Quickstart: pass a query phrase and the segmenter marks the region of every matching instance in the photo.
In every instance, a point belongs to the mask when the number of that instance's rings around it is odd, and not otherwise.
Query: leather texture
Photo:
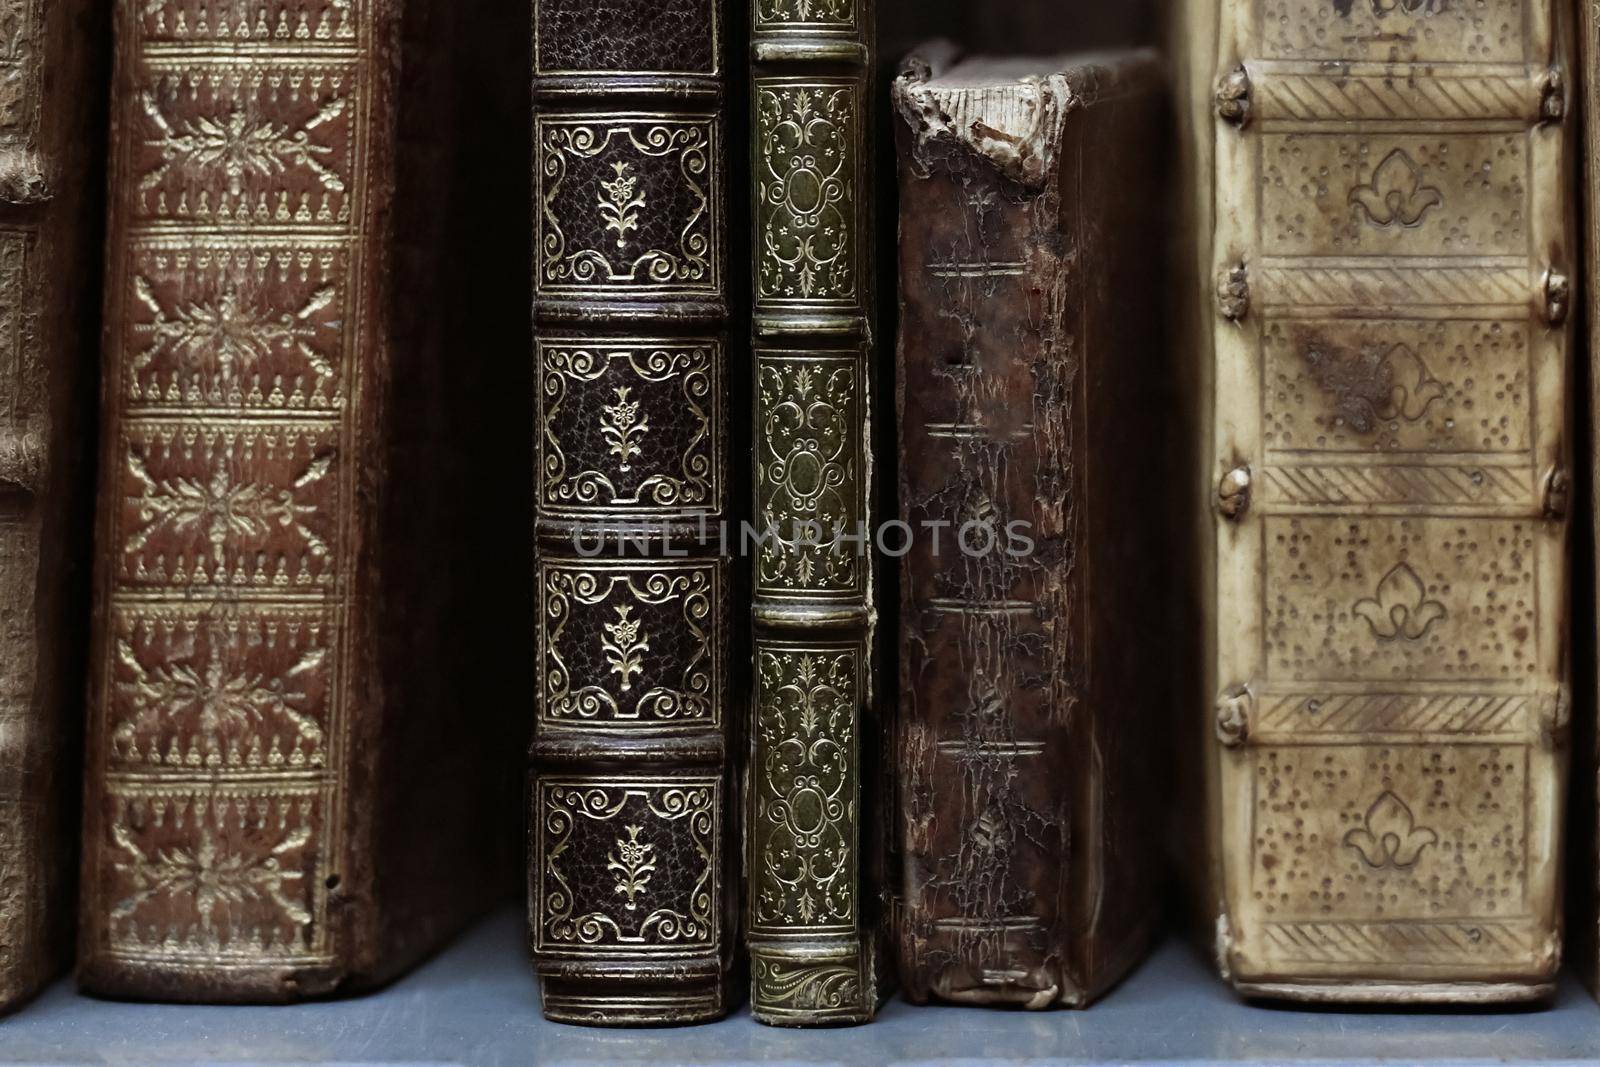
[[[194,0],[116,3],[102,457],[78,978],[88,991],[120,996],[201,1001],[285,1001],[369,988],[394,976],[509,889],[518,718],[502,697],[484,698],[506,670],[494,660],[488,586],[446,583],[490,549],[467,520],[482,506],[486,432],[507,383],[460,359],[507,325],[472,300],[468,269],[517,271],[506,242],[467,233],[478,196],[462,119],[495,117],[495,100],[465,98],[459,57],[508,29],[485,4],[421,0],[278,0],[246,9]]]
[[[1209,494],[1208,683],[1190,735],[1209,755],[1207,932],[1222,972],[1244,995],[1383,1003],[1533,1001],[1553,992],[1561,957],[1560,892],[1570,716],[1571,281],[1578,267],[1573,205],[1572,5],[1563,2],[1411,3],[1290,1],[1271,10],[1250,0],[1187,4],[1183,31],[1201,241],[1191,288],[1211,369],[1201,487]]]
[[[97,3],[14,0],[0,5],[6,35],[0,46],[0,1011],[14,1007],[67,968],[71,959],[82,726],[83,627],[87,616],[92,495],[94,374],[102,200],[103,114],[109,23]]]
[[[754,686],[747,808],[747,929],[753,1015],[763,1023],[796,1027],[870,1022],[894,984],[887,944],[885,724],[875,699],[876,587],[869,522],[873,492],[870,427],[874,396],[875,255],[872,134],[880,110],[872,87],[877,12],[868,0],[813,5],[803,0],[757,0],[751,6],[751,149],[755,508],[757,529],[768,531],[754,555]]]
[[[1161,64],[1150,51],[1033,59],[979,56],[956,60],[950,47],[935,43],[912,52],[894,85],[900,180],[898,403],[902,517],[915,533],[901,573],[899,772],[903,905],[898,935],[901,985],[912,1000],[1027,1007],[1086,1006],[1143,955],[1159,915],[1162,754],[1150,741],[1172,697],[1169,671],[1150,670],[1148,650],[1174,648],[1183,616],[1170,570],[1178,518],[1164,488],[1176,482],[1183,419],[1158,317],[1138,310],[1142,295],[1161,291],[1166,125]]]
[[[529,759],[528,932],[548,1019],[615,1026],[684,1024],[718,1019],[737,1004],[737,825],[730,755],[734,721],[730,617],[740,573],[720,551],[720,526],[733,512],[730,473],[726,13],[720,0],[538,0],[534,5],[534,286],[537,474],[538,702]]]

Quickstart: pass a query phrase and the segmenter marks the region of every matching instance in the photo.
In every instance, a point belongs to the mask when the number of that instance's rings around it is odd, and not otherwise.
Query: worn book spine
[[[1161,291],[1165,128],[1161,64],[1150,51],[1036,61],[978,58],[951,65],[947,48],[928,46],[911,54],[893,88],[900,147],[900,326],[897,361],[902,515],[917,535],[902,563],[899,747],[904,911],[898,932],[901,985],[913,1000],[1038,1007],[1085,1007],[1128,969],[1147,947],[1160,908],[1161,753],[1150,741],[1172,698],[1180,613],[1169,568],[1177,524],[1169,498],[1183,425],[1157,316],[1132,311],[1129,298]],[[1150,670],[1151,649],[1163,649],[1166,669]]]
[[[104,85],[110,24],[97,3],[9,0],[0,9],[0,224],[0,981],[0,1012],[16,1005],[67,968],[71,957],[80,771],[82,644],[78,635],[87,616],[92,497],[92,450],[101,231]]]
[[[453,129],[488,103],[458,97],[458,57],[483,44],[494,14],[476,0],[276,0],[250,5],[191,0],[116,2],[99,511],[78,978],[87,990],[116,996],[203,1001],[284,1001],[374,986],[420,957],[510,885],[509,849],[493,847],[516,780],[514,712],[493,701],[470,702],[479,624],[475,608],[445,611],[444,577],[470,571],[476,554],[458,523],[474,499],[469,435],[499,396],[455,350],[476,351],[494,309],[472,305],[465,260],[494,273],[500,241],[459,224],[475,192],[454,166]]]
[[[1211,733],[1214,903],[1212,933],[1221,970],[1245,994],[1328,1001],[1479,1002],[1537,999],[1552,992],[1561,958],[1560,886],[1568,716],[1571,276],[1578,265],[1570,191],[1572,104],[1570,5],[1542,0],[1489,0],[1485,4],[1216,0],[1189,5],[1185,37],[1211,73],[1194,118],[1212,156],[1210,261],[1203,280],[1215,349],[1209,448],[1215,553]]]
[[[534,0],[534,163],[537,470],[538,699],[529,778],[529,935],[548,1019],[604,1025],[663,1025],[716,1020],[736,1004],[738,854],[732,790],[729,620],[733,575],[719,531],[729,516],[728,433],[729,327],[726,10],[721,0],[626,0],[605,7],[582,0]]]
[[[752,5],[752,133],[755,516],[760,539],[754,565],[754,701],[747,803],[748,935],[753,1015],[764,1023],[794,1026],[851,1024],[870,1021],[891,985],[883,938],[880,773],[866,773],[881,745],[872,697],[875,610],[870,547],[873,271],[870,147],[866,137],[875,107],[868,90],[874,22],[869,0],[756,0]]]

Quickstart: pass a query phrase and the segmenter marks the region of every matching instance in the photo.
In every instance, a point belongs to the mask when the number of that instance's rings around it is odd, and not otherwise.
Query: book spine
[[[756,0],[752,5],[753,324],[756,528],[762,534],[754,564],[754,700],[748,792],[748,935],[753,1015],[764,1023],[797,1026],[857,1023],[872,1019],[890,984],[881,956],[874,809],[863,778],[864,753],[878,734],[872,698],[874,609],[870,545],[873,269],[869,149],[865,138],[874,105],[868,92],[874,14],[869,0]]]
[[[4,0],[0,14],[6,33],[0,43],[0,609],[6,621],[0,631],[0,1011],[16,1005],[64,970],[70,961],[79,768],[81,649],[72,636],[87,610],[92,453],[83,443],[91,438],[98,287],[99,167],[107,20],[93,3]]]
[[[534,269],[539,689],[529,779],[529,934],[548,1019],[605,1025],[657,1025],[713,1021],[736,1004],[737,875],[731,766],[728,616],[733,576],[718,531],[728,517],[728,321],[725,10],[720,0],[626,0],[606,8],[579,0],[534,0]]]
[[[371,911],[359,826],[379,818],[360,747],[368,675],[360,545],[370,539],[371,450],[377,417],[369,390],[386,376],[384,216],[392,183],[391,85],[401,5],[391,0],[274,0],[247,6],[192,0],[119,0],[116,6],[98,542],[80,930],[80,983],[99,994],[193,1000],[287,1000],[334,991],[355,965],[359,927]]]
[[[1487,33],[1476,9],[1443,3],[1333,5],[1291,4],[1280,16],[1249,0],[1221,4],[1211,116],[1216,204],[1210,281],[1216,372],[1210,482],[1217,544],[1214,739],[1224,909],[1216,924],[1220,963],[1243,992],[1306,999],[1392,1002],[1532,1000],[1552,992],[1561,955],[1559,903],[1568,728],[1571,292],[1577,255],[1570,195],[1572,104],[1568,5],[1544,1],[1517,5]]]

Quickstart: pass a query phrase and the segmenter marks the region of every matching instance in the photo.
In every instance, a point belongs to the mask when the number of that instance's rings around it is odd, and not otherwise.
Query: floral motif
[[[1433,623],[1446,617],[1446,608],[1439,601],[1427,599],[1427,587],[1410,565],[1402,562],[1393,567],[1378,585],[1375,599],[1363,599],[1353,605],[1352,612],[1367,621],[1375,636],[1384,641],[1399,639],[1416,642],[1426,635]]]
[[[1371,222],[1380,227],[1398,225],[1409,228],[1418,225],[1428,210],[1443,203],[1443,195],[1437,188],[1422,185],[1420,169],[1407,152],[1396,148],[1379,164],[1368,184],[1354,188],[1349,195],[1349,202],[1359,206]]]
[[[329,651],[321,646],[307,650],[285,671],[271,676],[250,667],[231,663],[221,651],[227,640],[219,631],[210,637],[211,655],[203,668],[176,661],[164,661],[146,668],[127,640],[117,640],[116,660],[132,674],[132,680],[118,683],[118,688],[132,702],[133,718],[118,725],[114,734],[119,741],[128,742],[140,731],[149,731],[175,719],[192,718],[204,734],[213,735],[279,720],[288,720],[305,740],[320,746],[324,730],[317,720],[297,707],[308,695],[294,687],[323,669]]]
[[[603,629],[607,636],[602,642],[612,672],[621,676],[621,691],[626,692],[632,689],[632,675],[642,672],[641,655],[650,648],[648,635],[640,632],[640,621],[632,618],[633,605],[623,604],[614,607],[618,618],[617,622],[604,624]]]
[[[849,25],[853,20],[854,5],[850,0],[760,0],[756,10],[760,22],[783,24],[818,24]]]
[[[1374,15],[1380,18],[1397,11],[1407,14],[1416,14],[1431,15],[1444,10],[1447,0],[1367,0]],[[1334,11],[1342,17],[1348,17],[1352,12],[1356,0],[1333,0]]]
[[[137,188],[142,195],[162,184],[172,170],[221,172],[230,195],[240,196],[246,177],[273,178],[297,166],[309,170],[326,192],[344,192],[345,180],[322,161],[334,154],[334,148],[311,141],[312,132],[342,116],[347,104],[343,97],[331,100],[298,126],[269,120],[253,109],[235,108],[222,118],[203,117],[173,124],[164,114],[153,93],[146,92],[140,95],[144,112],[160,135],[146,143],[159,152],[162,163],[142,178]]]
[[[303,539],[313,556],[326,556],[329,547],[307,524],[307,520],[319,512],[318,506],[300,501],[301,494],[327,477],[332,469],[332,456],[319,456],[285,489],[234,478],[225,450],[217,450],[209,479],[172,477],[159,481],[149,473],[143,458],[136,450],[128,455],[128,470],[140,486],[140,493],[130,501],[137,507],[140,526],[129,538],[124,550],[131,553],[141,550],[157,532],[165,529],[177,533],[203,531],[212,548],[213,559],[223,563],[225,545],[230,537],[261,538],[276,528],[291,530]]]
[[[635,192],[638,179],[637,175],[628,175],[631,164],[614,161],[611,166],[616,178],[599,181],[602,192],[596,199],[602,214],[606,221],[605,229],[617,232],[616,246],[620,250],[625,248],[627,233],[638,228],[638,210],[646,205],[644,194]]]
[[[585,946],[585,950],[636,951],[638,946],[704,945],[714,943],[717,935],[716,895],[719,879],[718,833],[719,789],[714,781],[643,782],[595,786],[544,779],[539,784],[537,827],[539,920],[536,933],[539,949],[558,949]],[[685,876],[655,890],[658,905],[646,912],[641,901],[657,863],[655,844],[646,837],[666,838],[670,854],[698,862],[677,872]],[[614,877],[590,879],[587,863],[568,871],[563,864],[570,850],[583,859],[603,847],[585,827],[601,828],[614,821],[621,824],[626,837],[613,837],[606,870]],[[614,902],[618,896],[626,899],[619,909]]]
[[[865,573],[860,553],[843,539],[858,535],[864,512],[859,475],[857,359],[810,356],[791,358],[763,353],[759,370],[758,515],[763,533],[757,560],[757,578],[762,587],[782,592],[804,591],[848,594],[858,592]]]
[[[660,570],[577,568],[546,565],[541,578],[542,600],[540,646],[542,684],[541,716],[570,725],[634,722],[657,725],[683,720],[716,721],[721,711],[716,683],[721,646],[713,604],[720,592],[716,566],[697,563],[674,567],[663,563]],[[617,619],[601,624],[601,646],[612,672],[625,683],[614,692],[596,684],[573,688],[566,637],[569,623],[586,608],[599,609]],[[643,623],[647,608],[670,606],[670,612],[655,613],[653,626],[681,627],[689,652],[670,664],[645,663],[642,653],[650,649]]]
[[[540,117],[537,121],[539,232],[537,240],[538,283],[542,288],[567,289],[627,285],[670,286],[698,291],[716,288],[717,280],[711,236],[718,207],[710,172],[712,129],[705,122],[630,122],[608,127]],[[677,173],[678,191],[662,202],[685,205],[668,225],[677,230],[676,247],[650,247],[618,259],[595,247],[572,246],[561,217],[577,210],[576,204],[559,207],[573,164],[585,164],[607,154],[630,153],[640,160],[659,159],[670,161]],[[618,171],[619,159],[608,163],[613,179],[592,179],[609,193],[596,195],[604,213],[610,208],[620,212],[604,229],[618,231],[617,250],[623,251],[627,231],[641,228],[642,220],[630,205],[643,206],[643,193],[636,193],[631,183],[636,176]],[[671,169],[656,165],[659,178],[671,178]]]
[[[1316,383],[1334,399],[1336,415],[1356,433],[1369,433],[1383,420],[1403,419],[1415,423],[1424,416],[1432,404],[1445,396],[1445,389],[1411,347],[1403,343],[1384,348],[1370,344],[1357,351],[1314,345],[1305,350],[1304,358]]]
[[[296,827],[264,855],[252,855],[219,845],[212,826],[203,824],[197,845],[193,849],[175,848],[157,851],[152,858],[137,846],[126,826],[113,826],[115,843],[133,858],[117,865],[133,885],[133,891],[113,907],[113,916],[125,916],[156,897],[192,899],[203,929],[211,930],[219,909],[253,903],[271,903],[289,921],[304,925],[313,920],[303,902],[290,895],[286,884],[303,880],[303,871],[284,867],[283,857],[305,847],[312,833],[308,826]]]
[[[1406,869],[1415,865],[1426,847],[1437,842],[1438,836],[1434,830],[1416,826],[1412,811],[1395,793],[1385,790],[1367,810],[1362,826],[1349,830],[1344,837],[1344,844],[1357,851],[1367,865],[1376,869]]]
[[[639,418],[639,401],[630,399],[631,387],[615,387],[616,403],[604,406],[601,427],[603,435],[609,443],[608,453],[620,459],[619,471],[631,471],[630,460],[642,454],[642,448],[638,442],[649,430],[648,417]]]
[[[758,183],[758,300],[854,303],[858,295],[854,259],[856,136],[859,111],[855,86],[776,87],[758,89],[759,178]]]
[[[638,896],[645,891],[656,866],[652,858],[655,845],[638,839],[643,827],[635,825],[625,826],[627,839],[616,839],[616,850],[608,856],[607,869],[618,873],[615,892],[626,896],[625,909],[631,912],[636,910]]]
[[[854,780],[852,775],[859,694],[856,653],[849,651],[764,649],[759,653],[756,824],[753,831],[759,875],[752,889],[752,919],[757,925],[802,926],[851,922],[854,918],[853,874],[855,865]]]
[[[541,387],[539,391],[539,499],[551,511],[570,509],[613,515],[621,510],[714,510],[722,492],[719,447],[721,349],[717,342],[667,348],[592,348],[540,342]],[[610,387],[619,402],[602,408],[601,430],[611,444],[607,454],[623,457],[621,469],[603,469],[598,456],[567,453],[567,435],[582,435],[584,429],[563,418],[569,394],[582,395],[589,383],[606,383],[624,376],[631,384]],[[679,424],[687,424],[687,442],[670,432],[652,440],[651,454],[638,464],[632,461],[645,455],[632,440],[649,429],[649,410],[667,411],[670,404]]]
[[[303,357],[318,376],[331,377],[334,367],[311,343],[322,329],[311,320],[334,301],[337,292],[332,285],[317,289],[297,311],[285,312],[242,298],[236,288],[230,286],[212,301],[190,302],[175,308],[170,319],[145,277],[134,279],[134,296],[153,314],[153,321],[134,324],[133,332],[150,337],[149,345],[131,359],[130,372],[136,374],[149,366],[162,351],[170,351],[189,364],[214,363],[223,380],[231,380],[241,371],[250,371],[277,349],[293,350]]]

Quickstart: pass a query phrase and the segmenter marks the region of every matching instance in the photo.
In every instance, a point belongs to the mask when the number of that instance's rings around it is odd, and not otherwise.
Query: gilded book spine
[[[1216,554],[1213,739],[1222,911],[1216,927],[1220,962],[1240,990],[1318,1000],[1473,1001],[1534,999],[1552,991],[1560,959],[1559,885],[1567,728],[1571,276],[1578,253],[1571,221],[1568,5],[1542,0],[1487,0],[1482,4],[1223,0],[1213,37],[1192,26],[1198,48],[1214,44],[1215,227],[1210,285],[1216,356],[1211,470]]]
[[[464,751],[492,734],[493,713],[461,731],[446,671],[456,656],[419,586],[460,561],[441,536],[461,483],[432,469],[448,443],[423,436],[454,417],[456,383],[440,357],[438,329],[458,323],[451,255],[432,239],[457,210],[439,175],[451,153],[433,149],[446,124],[428,121],[451,97],[439,73],[447,53],[422,54],[423,37],[445,36],[467,0],[265,0],[257,5],[197,0],[118,0],[116,16],[98,542],[79,959],[79,981],[96,993],[185,1000],[291,1000],[379,982],[422,953],[492,889],[495,876],[453,847],[494,767],[459,773]],[[426,322],[406,315],[411,285],[426,285],[433,298]],[[419,648],[433,659],[427,677],[413,675]],[[438,395],[422,418],[419,390]]]
[[[93,1],[6,0],[0,4],[0,259],[0,978],[0,1011],[13,1006],[65,969],[70,960],[79,761],[81,650],[73,635],[86,614],[92,455],[82,444],[91,438],[100,200],[102,70],[109,25]]]
[[[868,0],[756,0],[752,5],[752,132],[755,515],[762,537],[754,566],[754,700],[748,792],[748,934],[753,1012],[758,1020],[783,1026],[860,1023],[872,1019],[889,985],[878,939],[873,824],[879,814],[864,796],[863,751],[877,734],[872,705],[873,583],[867,545],[871,471],[869,439],[873,299],[869,164],[864,132],[872,122],[868,75],[873,39],[873,10]]]
[[[540,974],[545,1016],[559,1021],[613,1025],[687,1024],[719,1018],[737,1001],[733,973],[738,883],[731,790],[728,620],[731,572],[715,531],[729,514],[726,380],[729,345],[726,248],[725,12],[721,0],[624,0],[606,7],[583,0],[534,0],[534,172],[537,461],[538,700],[530,769],[529,940]]]

